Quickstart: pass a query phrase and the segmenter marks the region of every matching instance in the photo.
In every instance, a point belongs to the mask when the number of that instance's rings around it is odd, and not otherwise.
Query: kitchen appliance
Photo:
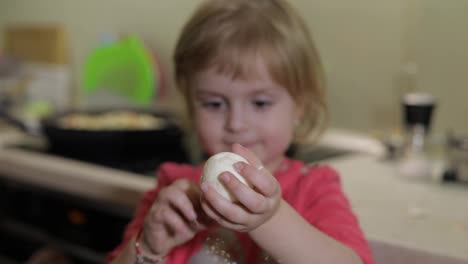
[[[104,263],[106,254],[120,243],[124,228],[131,219],[133,209],[123,205],[70,193],[64,190],[48,188],[31,183],[16,181],[11,177],[0,176],[0,263],[23,263],[34,254],[45,248],[53,248],[60,252],[74,264],[89,264]],[[110,130],[84,131],[69,131],[57,125],[58,115],[43,121],[43,129],[48,127],[56,130],[48,133],[51,137],[46,144],[41,144],[41,140],[26,141],[7,147],[19,149],[40,155],[52,155],[71,159],[86,163],[92,163],[117,169],[154,177],[158,166],[165,161],[189,162],[182,140],[182,133],[175,120],[168,121],[166,130],[140,133],[133,131]],[[136,155],[138,149],[144,155]],[[99,149],[106,146],[110,149]],[[94,146],[88,144],[98,144]]]
[[[406,135],[406,141],[404,145],[403,153],[400,161],[398,165],[398,171],[404,178],[413,179],[429,179],[432,175],[432,166],[430,161],[428,160],[426,151],[427,137],[429,133],[434,107],[435,109],[435,98],[430,94],[419,92],[406,94],[403,98],[402,102],[403,112],[403,119]]]
[[[405,128],[407,135],[407,148],[416,151],[424,151],[426,142],[426,138],[430,131],[433,112],[435,107],[435,99],[432,95],[425,93],[409,93],[404,96],[403,101],[403,117]]]
[[[35,184],[17,181],[13,178],[0,176],[0,263],[23,263],[36,252],[40,252],[42,248],[54,248],[61,252],[75,264],[89,264],[104,263],[106,254],[120,242],[125,227],[131,218],[134,209],[123,205],[70,193],[60,189],[52,189]],[[40,122],[40,130],[45,140],[37,136],[14,145],[4,146],[10,148],[16,148],[40,155],[58,156],[86,163],[91,163],[153,177],[159,165],[164,161],[190,162],[183,140],[184,135],[177,120],[173,115],[161,111],[135,110],[136,112],[150,114],[162,120],[159,126],[152,129],[85,129],[67,128],[60,125],[60,119],[76,113],[93,115],[112,110],[108,109],[99,111],[70,111],[51,116]],[[10,123],[16,122],[16,125],[26,130],[28,125],[14,118]],[[37,177],[41,177],[40,172]]]
[[[462,136],[449,133],[447,139],[446,147],[447,161],[447,166],[446,170],[443,175],[443,181],[448,182],[461,182],[468,183],[468,138]]]
[[[31,183],[16,181],[11,177],[4,177],[0,175],[0,263],[13,264],[23,263],[35,253],[44,248],[56,248],[75,264],[91,264],[104,263],[106,255],[120,243],[124,228],[132,218],[133,208],[103,200],[70,193],[64,190],[48,188]],[[168,161],[171,156],[180,161],[184,161],[185,153],[177,148],[157,148],[152,159],[142,160],[111,160],[88,160],[88,158],[68,157],[85,163],[90,162],[155,178],[157,167],[164,161]],[[11,148],[17,148],[41,155],[51,155],[65,157],[40,144],[25,143],[21,145],[8,146]],[[42,177],[39,173],[36,177]]]
[[[0,178],[0,263],[15,264],[24,263],[35,253],[44,248],[55,248],[74,264],[91,264],[104,263],[106,255],[109,251],[116,247],[120,241],[124,228],[131,218],[131,209],[107,203],[76,196],[14,181],[6,178]]]

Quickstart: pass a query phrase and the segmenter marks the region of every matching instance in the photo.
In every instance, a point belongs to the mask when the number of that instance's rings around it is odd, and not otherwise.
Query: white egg
[[[241,156],[237,154],[230,152],[220,152],[210,157],[206,162],[204,166],[201,178],[201,183],[206,182],[211,184],[222,196],[231,201],[235,202],[237,199],[226,189],[224,185],[220,182],[219,177],[223,172],[229,172],[232,174],[243,183],[249,186],[251,186],[244,177],[239,174],[233,167],[234,164],[241,161],[247,163],[249,162]]]

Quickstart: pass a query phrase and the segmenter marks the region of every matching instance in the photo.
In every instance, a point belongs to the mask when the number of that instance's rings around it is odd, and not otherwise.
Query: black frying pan
[[[164,160],[183,161],[187,160],[183,145],[183,132],[174,115],[162,111],[144,110],[127,110],[139,113],[148,113],[163,120],[163,125],[153,129],[114,129],[110,130],[72,129],[65,128],[59,125],[59,120],[68,115],[76,113],[80,113],[92,115],[119,109],[106,109],[104,110],[76,110],[59,113],[48,117],[40,121],[39,130],[41,135],[45,137],[51,152],[65,156],[74,157],[87,160],[105,160],[110,159],[114,160],[143,159],[157,155],[165,155]],[[1,115],[11,123],[30,133],[32,132],[27,125],[20,121],[2,112]]]

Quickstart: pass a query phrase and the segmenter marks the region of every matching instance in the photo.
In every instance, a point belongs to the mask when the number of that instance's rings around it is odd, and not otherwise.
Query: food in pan
[[[163,119],[148,113],[141,113],[130,111],[110,111],[97,114],[79,113],[74,113],[61,117],[58,121],[58,126],[65,129],[88,130],[142,130],[157,129],[163,127]]]

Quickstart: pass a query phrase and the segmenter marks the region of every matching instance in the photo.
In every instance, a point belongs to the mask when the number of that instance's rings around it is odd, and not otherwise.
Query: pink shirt
[[[328,166],[307,166],[303,162],[290,159],[286,159],[274,175],[282,187],[283,199],[289,203],[298,213],[312,225],[329,236],[346,245],[357,253],[365,264],[370,264],[374,263],[369,246],[360,228],[358,220],[352,211],[348,200],[342,190],[338,174]],[[230,263],[274,263],[274,261],[253,242],[246,233],[239,233],[222,228],[218,226],[199,233],[190,241],[183,245],[173,249],[167,257],[166,263],[170,264],[195,263],[208,263],[207,259],[213,259],[212,263],[221,263],[226,260]],[[195,167],[172,163],[165,163],[160,168],[158,174],[158,186],[144,193],[140,204],[135,212],[135,216],[124,232],[123,241],[108,257],[108,262],[117,256],[125,244],[142,226],[145,216],[155,199],[160,189],[178,179],[186,177],[195,183],[199,183],[202,167]]]

